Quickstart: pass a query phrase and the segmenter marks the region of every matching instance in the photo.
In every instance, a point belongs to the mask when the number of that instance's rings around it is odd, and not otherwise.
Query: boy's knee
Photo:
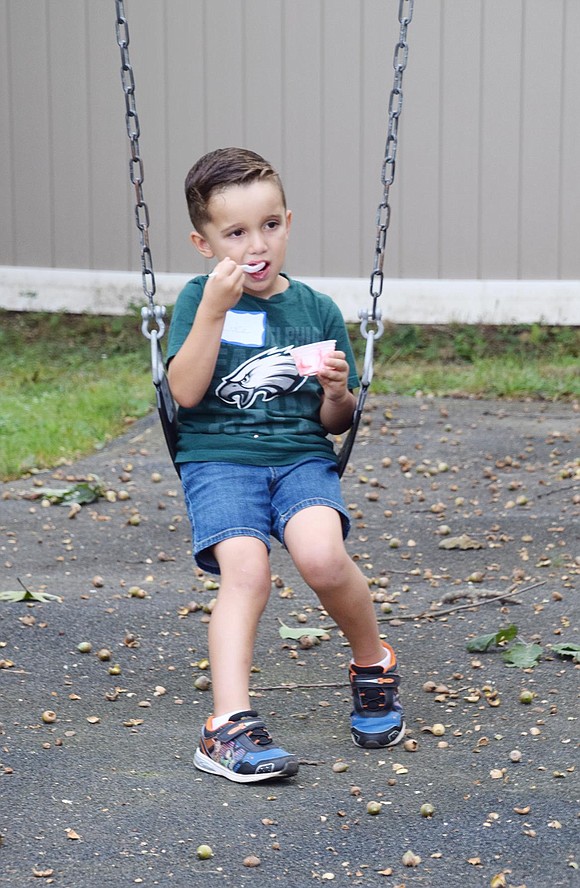
[[[298,567],[303,578],[314,591],[323,590],[330,590],[341,587],[345,581],[348,556],[341,552],[337,552],[333,549],[329,550],[322,546],[311,551],[297,563]]]

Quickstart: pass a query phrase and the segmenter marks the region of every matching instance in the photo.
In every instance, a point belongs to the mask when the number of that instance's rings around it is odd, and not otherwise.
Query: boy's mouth
[[[270,262],[261,261],[256,263],[249,263],[246,267],[249,275],[255,278],[260,278],[266,276],[269,268]]]

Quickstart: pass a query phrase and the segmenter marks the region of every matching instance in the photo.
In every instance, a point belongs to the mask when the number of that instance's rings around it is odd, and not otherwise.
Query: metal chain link
[[[157,364],[160,359],[156,341],[163,336],[165,329],[164,317],[166,312],[165,307],[156,305],[154,301],[156,285],[149,240],[149,211],[143,195],[144,168],[139,145],[140,127],[135,98],[135,81],[129,55],[129,31],[123,0],[115,0],[116,14],[116,36],[121,56],[121,79],[125,100],[125,117],[127,133],[130,143],[131,157],[129,163],[130,180],[135,190],[135,220],[139,235],[143,292],[149,303],[142,310],[142,331],[147,338],[152,339],[152,353],[153,373],[155,379]],[[157,330],[149,330],[149,321],[155,321]]]
[[[414,0],[399,0],[398,18],[400,25],[399,39],[395,47],[393,60],[394,76],[393,86],[390,95],[388,109],[388,125],[384,156],[381,172],[381,180],[383,187],[382,199],[377,208],[376,225],[377,227],[373,270],[370,277],[370,292],[373,300],[371,313],[365,319],[377,322],[381,315],[377,307],[377,301],[382,293],[384,276],[383,269],[388,230],[391,218],[391,209],[389,201],[390,186],[394,183],[395,176],[399,121],[403,105],[403,93],[402,89],[403,77],[407,65],[408,57],[407,28],[413,18]]]

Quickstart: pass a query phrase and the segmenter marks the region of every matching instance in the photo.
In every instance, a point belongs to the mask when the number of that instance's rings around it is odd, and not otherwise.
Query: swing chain
[[[129,163],[130,180],[135,190],[135,220],[139,235],[143,292],[149,303],[141,309],[143,336],[151,340],[153,373],[155,379],[159,356],[157,340],[164,336],[166,307],[154,304],[156,285],[149,240],[149,210],[143,195],[144,168],[139,145],[140,125],[136,107],[134,75],[129,56],[129,30],[124,8],[124,0],[115,0],[116,12],[116,36],[121,56],[121,79],[125,100],[125,117],[127,133],[130,143],[131,157]],[[149,321],[156,323],[157,329],[149,330]]]
[[[399,0],[399,8],[398,17],[400,25],[399,39],[395,46],[393,61],[394,79],[388,106],[388,125],[384,156],[381,172],[381,180],[383,187],[382,199],[377,208],[376,223],[377,227],[373,270],[370,277],[370,291],[373,302],[370,314],[361,312],[360,316],[364,319],[360,329],[364,336],[363,326],[369,319],[380,324],[380,330],[375,334],[376,338],[382,334],[381,314],[377,307],[377,301],[382,293],[384,278],[383,268],[388,229],[391,217],[389,198],[390,186],[394,183],[398,137],[398,127],[403,104],[403,93],[402,89],[403,77],[407,65],[408,57],[407,28],[413,18],[414,0]]]

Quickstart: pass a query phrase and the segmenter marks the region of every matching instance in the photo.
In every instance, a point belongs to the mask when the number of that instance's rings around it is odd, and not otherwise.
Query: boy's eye
[[[270,230],[272,230],[276,229],[279,225],[280,224],[278,220],[270,220],[266,223],[265,227]]]
[[[233,231],[231,231],[229,236],[232,237],[238,237],[242,236],[244,232],[243,231],[242,229],[237,229]]]

